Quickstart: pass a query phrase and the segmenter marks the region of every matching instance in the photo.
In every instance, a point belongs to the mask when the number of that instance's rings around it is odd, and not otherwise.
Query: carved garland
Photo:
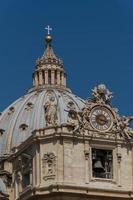
[[[43,179],[46,181],[51,179],[55,179],[56,171],[56,157],[54,153],[53,152],[49,152],[49,153],[44,154],[42,161],[43,175],[44,173]]]

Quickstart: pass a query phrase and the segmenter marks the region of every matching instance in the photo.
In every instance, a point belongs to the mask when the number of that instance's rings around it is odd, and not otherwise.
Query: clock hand
[[[99,123],[102,125],[106,124],[108,121],[104,116],[99,116],[98,119]]]

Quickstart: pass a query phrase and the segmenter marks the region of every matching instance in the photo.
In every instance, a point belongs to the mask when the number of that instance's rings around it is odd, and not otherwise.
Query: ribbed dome
[[[35,130],[42,129],[48,126],[46,122],[46,112],[45,108],[47,104],[51,97],[53,98],[57,108],[57,124],[55,125],[59,126],[62,124],[67,123],[68,109],[68,104],[71,103],[74,105],[76,110],[78,111],[83,108],[84,104],[84,101],[67,90],[60,90],[54,89],[50,88],[52,89],[35,90],[20,98],[7,108],[2,114],[0,118],[0,134],[1,132],[0,141],[0,154],[2,155],[10,153],[12,148],[17,146],[23,142],[29,137],[30,137],[33,131]]]
[[[72,94],[70,90],[66,86],[66,74],[64,70],[63,63],[55,54],[52,47],[51,42],[52,42],[52,38],[49,34],[46,38],[46,48],[42,57],[42,58],[37,60],[35,70],[33,74],[33,86],[31,90],[27,94],[16,101],[11,105],[1,114],[0,119],[0,155],[3,156],[12,152],[12,148],[16,147],[22,143],[31,136],[33,131],[46,128],[51,126],[52,127],[59,126],[67,122],[68,110],[72,105],[77,112],[84,107],[84,101]]]

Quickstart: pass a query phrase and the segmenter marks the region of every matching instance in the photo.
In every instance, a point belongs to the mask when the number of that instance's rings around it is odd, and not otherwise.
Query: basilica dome
[[[55,126],[60,126],[67,123],[68,110],[70,106],[73,106],[78,113],[84,106],[84,100],[74,95],[66,86],[66,74],[64,70],[62,61],[54,55],[53,49],[51,43],[52,39],[48,41],[46,37],[46,49],[42,57],[43,58],[38,59],[36,63],[36,68],[33,74],[33,86],[31,90],[24,96],[20,98],[13,103],[1,114],[0,119],[0,152],[1,156],[7,155],[11,153],[13,148],[18,146],[22,143],[26,141],[32,134],[34,130],[38,130]],[[51,119],[49,117],[51,113]]]

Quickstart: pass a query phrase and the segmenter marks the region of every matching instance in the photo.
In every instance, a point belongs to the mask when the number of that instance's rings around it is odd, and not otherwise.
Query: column
[[[40,152],[39,149],[40,151],[39,145],[37,142],[36,147],[36,172],[35,177],[36,175],[35,179],[36,177],[36,185],[39,185],[40,183],[40,154],[39,156]]]
[[[48,85],[48,70],[46,70],[45,73],[45,84]]]
[[[60,78],[60,72],[61,71],[57,70],[57,85],[60,85],[60,81],[61,83]]]
[[[17,176],[16,170],[13,172],[12,179],[14,190],[14,199],[17,199],[18,197],[18,189]]]
[[[33,164],[32,175],[33,187],[36,185],[36,178],[35,173],[36,175],[36,155],[34,155],[33,158]]]
[[[38,73],[36,71],[35,76],[35,86],[37,87],[39,85],[38,78]]]
[[[72,163],[73,165],[73,142],[71,140],[67,139],[63,139],[63,144],[64,156],[63,169],[64,167],[63,172],[64,178],[64,182],[72,182],[73,178]]]
[[[20,172],[18,172],[18,193],[20,194],[22,191],[22,173]]]
[[[118,186],[121,187],[121,157],[122,157],[121,153],[120,149],[121,151],[121,145],[118,145],[117,148],[117,155],[118,169]]]
[[[89,166],[90,162],[89,163],[90,155],[90,150],[89,141],[85,141],[84,149],[86,150],[84,150],[85,156],[85,182],[86,184],[89,183],[89,178],[90,176],[89,171],[90,171],[91,174],[91,169],[89,170]]]
[[[64,85],[64,74],[65,73],[61,72],[61,85]]]
[[[39,85],[42,85],[43,83],[42,71],[39,71]]]

